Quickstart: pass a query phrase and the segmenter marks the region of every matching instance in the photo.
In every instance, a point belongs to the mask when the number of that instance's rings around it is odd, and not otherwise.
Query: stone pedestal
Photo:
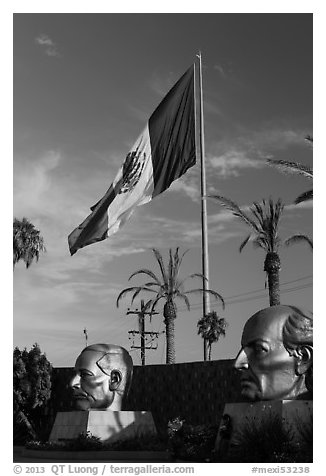
[[[94,436],[99,437],[102,441],[111,442],[151,434],[156,434],[156,430],[153,418],[151,412],[141,411],[112,411],[91,410],[87,411],[58,412],[48,441],[62,441],[77,438],[80,433],[89,431]]]
[[[298,429],[298,424],[303,424],[312,422],[313,403],[311,400],[280,400],[275,401],[263,401],[252,403],[229,403],[225,405],[223,415],[230,416],[229,431],[224,424],[228,419],[222,419],[215,445],[215,449],[219,451],[223,450],[233,443],[235,434],[244,424],[252,421],[258,424],[275,415],[281,417],[285,428],[291,428],[294,436],[294,440],[300,440],[300,435]]]

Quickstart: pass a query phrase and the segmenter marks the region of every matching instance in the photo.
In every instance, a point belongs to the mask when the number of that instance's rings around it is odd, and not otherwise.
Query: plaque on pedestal
[[[79,434],[89,432],[94,436],[99,437],[101,441],[111,442],[151,434],[156,434],[156,429],[151,412],[145,411],[113,411],[91,410],[87,411],[58,412],[48,441],[63,441],[77,438]]]

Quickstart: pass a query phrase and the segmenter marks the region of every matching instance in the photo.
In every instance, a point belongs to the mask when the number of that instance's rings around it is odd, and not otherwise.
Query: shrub
[[[28,438],[39,439],[47,439],[50,427],[41,415],[40,409],[47,401],[50,397],[51,393],[51,376],[52,368],[50,363],[42,352],[38,344],[34,344],[30,351],[26,351],[26,347],[22,352],[17,346],[14,350],[13,355],[13,393],[14,425],[14,444],[24,444]]]
[[[294,436],[293,429],[284,425],[281,416],[274,414],[270,414],[262,420],[254,418],[247,418],[241,427],[234,434],[228,453],[224,458],[219,455],[219,461],[229,462],[272,463],[291,463],[308,462],[312,461],[312,440],[308,435],[312,435],[312,431],[310,431],[308,426],[304,427],[307,436],[306,443],[301,437],[300,441],[294,441]]]
[[[190,425],[178,417],[168,423],[169,448],[175,458],[195,462],[203,462],[211,460],[218,429],[218,425]]]

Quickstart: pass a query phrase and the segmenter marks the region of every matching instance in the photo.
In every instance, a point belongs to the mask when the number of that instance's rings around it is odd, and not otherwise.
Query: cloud
[[[18,217],[21,215],[30,214],[34,215],[39,213],[40,209],[44,208],[44,201],[46,201],[46,196],[52,185],[51,173],[59,166],[63,156],[57,151],[48,151],[43,156],[38,159],[30,159],[26,157],[17,159],[14,166],[15,171],[14,178],[14,210]],[[47,211],[48,214],[48,206]]]
[[[215,169],[218,169],[218,173],[220,178],[227,178],[231,176],[239,176],[239,170],[242,169],[255,168],[255,169],[264,167],[266,164],[260,160],[249,158],[244,150],[238,150],[233,148],[218,156],[212,156],[208,157],[209,165]]]
[[[247,137],[246,141],[248,146],[258,151],[262,150],[266,151],[272,148],[276,150],[283,150],[292,145],[300,145],[306,147],[305,139],[306,131],[302,129],[295,130],[284,124],[284,127],[276,127],[268,124],[261,130],[252,131]]]
[[[271,124],[266,124],[261,130],[247,130],[242,128],[236,137],[226,138],[218,142],[210,143],[210,151],[207,155],[207,166],[218,170],[219,177],[225,179],[239,176],[241,172],[247,169],[259,169],[265,167],[267,158],[273,158],[274,154],[287,149],[292,146],[301,146],[306,148],[305,138],[305,131],[293,129],[284,124],[284,127]]]
[[[199,202],[200,200],[200,190],[199,181],[194,178],[188,179],[190,178],[182,177],[172,183],[169,189],[172,192],[179,192],[183,193],[187,196],[193,201],[195,202]]]
[[[41,47],[42,47],[46,55],[52,57],[61,57],[61,55],[59,52],[55,43],[49,36],[45,34],[42,34],[35,38],[35,43]]]

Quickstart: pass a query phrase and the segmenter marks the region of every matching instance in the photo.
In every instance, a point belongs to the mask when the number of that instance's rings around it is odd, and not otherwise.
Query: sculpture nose
[[[246,352],[245,353],[244,349],[241,349],[238,354],[235,360],[234,364],[234,368],[238,370],[245,369],[249,368],[248,367],[248,360]]]
[[[73,388],[80,388],[80,379],[79,375],[76,374],[72,379],[70,383],[70,386]]]

